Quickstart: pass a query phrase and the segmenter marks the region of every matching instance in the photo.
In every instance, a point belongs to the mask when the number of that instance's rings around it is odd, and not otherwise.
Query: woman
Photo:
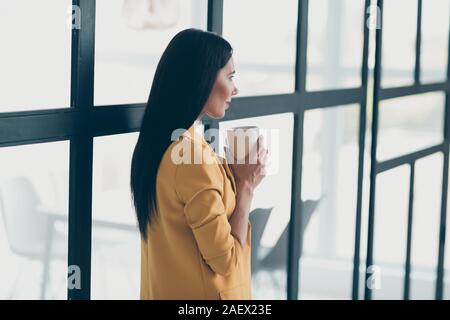
[[[134,151],[131,168],[131,186],[141,237],[141,299],[251,299],[250,246],[251,229],[248,218],[253,192],[265,175],[266,149],[260,148],[257,163],[229,165],[215,153],[196,128],[204,113],[214,118],[222,118],[233,96],[238,92],[233,82],[234,67],[231,46],[227,41],[215,34],[194,29],[187,29],[177,34],[171,41],[162,56],[157,68],[142,123],[139,138]],[[180,143],[188,144],[193,152],[188,156],[214,159],[210,161],[180,163],[174,160],[174,151]],[[172,141],[172,133],[179,128],[189,128],[178,140]]]

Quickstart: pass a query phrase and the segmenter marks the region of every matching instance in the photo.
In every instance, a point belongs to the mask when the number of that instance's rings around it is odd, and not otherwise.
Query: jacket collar
[[[198,142],[205,145],[209,145],[208,144],[204,138],[204,128],[203,124],[199,121],[195,121],[193,125],[182,135],[184,135],[192,139],[194,142]]]
[[[199,121],[195,121],[194,123],[183,135],[187,136],[195,142],[197,142],[209,147],[214,154],[217,158],[219,162],[224,168],[228,177],[230,178],[232,185],[233,190],[236,192],[236,183],[234,179],[234,176],[229,167],[226,157],[221,156],[214,151],[204,137],[204,128],[203,124]]]

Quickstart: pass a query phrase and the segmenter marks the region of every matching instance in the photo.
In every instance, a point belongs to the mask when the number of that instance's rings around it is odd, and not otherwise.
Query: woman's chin
[[[225,115],[225,110],[223,110],[223,112],[219,114],[220,113],[213,113],[215,114],[207,113],[207,114],[210,118],[217,119],[222,119]]]

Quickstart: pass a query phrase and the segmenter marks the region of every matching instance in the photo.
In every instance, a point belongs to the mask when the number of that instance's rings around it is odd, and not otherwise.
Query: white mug
[[[235,127],[227,130],[227,136],[229,152],[227,156],[227,161],[230,163],[234,163],[235,160],[239,164],[245,163],[245,159],[248,154],[249,156],[249,163],[255,164],[257,161],[257,154],[258,152],[257,143],[259,135],[259,128],[255,126],[246,126],[242,127]]]

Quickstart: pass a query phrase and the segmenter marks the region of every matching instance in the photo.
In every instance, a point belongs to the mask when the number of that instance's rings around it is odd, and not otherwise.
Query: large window
[[[446,74],[448,59],[447,51],[449,38],[448,36],[449,32],[450,0],[428,0],[423,2],[422,16],[421,61],[422,70],[421,77],[421,81],[425,83],[442,82],[446,81]]]
[[[395,87],[413,84],[414,80],[415,54],[417,19],[417,0],[398,0],[396,1],[388,0],[384,2],[384,8],[382,16],[383,40],[382,65],[382,81],[381,83],[383,87]],[[401,23],[398,22],[401,16]]]
[[[448,81],[448,1],[399,1],[378,1],[384,27],[377,29],[373,105],[372,146],[376,146],[371,154],[370,201],[368,219],[366,280],[371,284],[365,287],[364,299],[440,299],[444,297],[444,287],[448,285],[444,276],[446,270],[443,239],[445,230],[441,225],[445,222],[445,201],[447,189],[448,167],[443,165],[443,155],[448,153],[448,136],[444,131],[448,126],[448,91],[438,82]],[[444,13],[438,14],[441,9]]]
[[[377,188],[375,228],[374,255],[375,269],[380,276],[377,288],[374,292],[374,298],[395,299],[401,299],[403,292],[403,284],[404,270],[403,266],[406,256],[406,245],[408,218],[408,203],[410,169],[405,165],[381,174],[377,178]]]
[[[434,299],[436,275],[435,272],[438,256],[439,231],[440,219],[439,221],[442,192],[442,183],[443,153],[437,153],[421,159],[417,161],[415,169],[414,206],[414,215],[412,223],[412,233],[414,237],[412,241],[411,252],[411,299]]]
[[[272,155],[268,176],[257,190],[251,207],[252,241],[252,294],[255,299],[450,299],[450,248],[442,223],[450,224],[445,201],[449,195],[449,119],[449,49],[450,0],[289,0],[278,2],[266,0],[97,0],[51,1],[1,0],[0,5],[1,52],[0,63],[0,299],[139,299],[140,240],[129,188],[130,162],[158,61],[171,38],[184,28],[197,28],[221,34],[232,44],[239,92],[222,119],[202,118],[207,129],[254,125],[262,129]],[[78,277],[75,283],[67,281],[69,275]]]
[[[429,147],[437,144],[442,143],[444,130],[444,117],[445,95],[440,92],[421,95],[415,95],[411,96],[385,100],[380,103],[380,116],[377,159],[382,160],[392,158]]]
[[[163,1],[97,0],[96,5],[96,45],[95,68],[95,105],[142,103],[147,102],[153,77],[159,60],[170,39],[179,31],[191,27],[206,29],[207,0]]]
[[[279,115],[220,122],[220,130],[225,133],[228,128],[243,126],[258,126],[267,143],[267,147],[271,154],[267,169],[267,176],[256,191],[252,204],[250,215],[250,220],[252,227],[252,255],[253,299],[286,299],[286,284],[288,232],[288,225],[290,217],[292,163],[293,121],[292,114],[281,114]],[[276,189],[276,194],[272,191]]]
[[[234,49],[233,54],[236,67],[236,84],[240,91],[240,96],[257,95],[263,95],[283,93],[291,93],[295,91],[295,68],[297,9],[298,5],[296,0],[286,0],[275,5],[271,0],[249,0],[245,1],[233,0],[225,0],[224,4],[223,19],[224,19],[223,32],[225,38],[230,41]],[[252,15],[252,22],[249,24],[249,14]],[[250,14],[257,11],[257,14]]]
[[[70,107],[71,49],[71,29],[70,25],[71,1],[67,0],[56,1],[48,0],[40,1],[19,0],[15,1],[0,1],[0,24],[2,48],[0,52],[0,112],[41,109]]]
[[[137,133],[125,134],[94,138],[93,189],[92,216],[93,220],[92,269],[92,299],[139,299],[139,282],[140,258],[139,233],[136,224],[136,219],[132,203],[129,181],[131,160],[133,149],[137,141]]]
[[[343,0],[339,1],[327,0],[316,0],[309,2],[308,31],[308,45],[307,58],[308,62],[307,71],[307,90],[311,91],[342,88],[357,87],[361,84],[361,72],[362,54],[364,38],[363,26],[365,17],[361,14],[364,9],[364,0]]]
[[[0,295],[0,299],[66,299],[67,256],[68,252],[68,164],[69,146],[68,142],[56,142],[33,145],[0,148],[0,212]]]
[[[303,252],[300,262],[301,266],[300,281],[302,288],[299,298],[304,299],[344,299],[351,296],[354,246],[355,222],[358,169],[358,106],[352,105],[329,108],[324,110],[313,110],[305,112],[303,150],[302,201],[304,223]]]

